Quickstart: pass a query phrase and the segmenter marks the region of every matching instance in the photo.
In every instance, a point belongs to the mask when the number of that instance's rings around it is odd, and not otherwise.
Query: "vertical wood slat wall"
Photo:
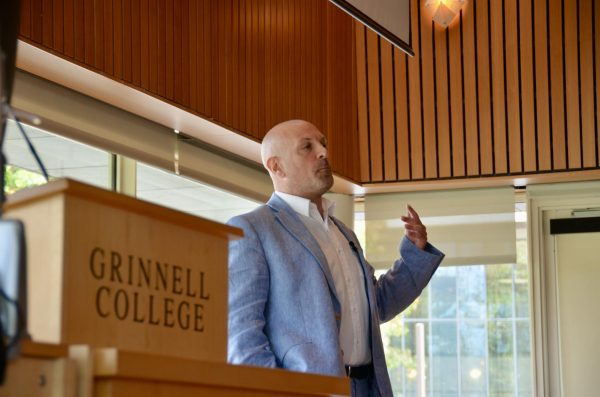
[[[358,102],[358,124],[361,162],[360,177],[362,182],[393,182],[527,174],[600,168],[600,135],[598,121],[600,110],[600,4],[594,0],[469,0],[447,30],[434,24],[424,1],[411,0],[413,59],[393,48],[360,23],[355,23]]]
[[[311,121],[328,136],[331,143],[330,161],[335,172],[355,181],[360,179],[359,149],[356,101],[354,28],[352,18],[327,1],[319,0],[22,0],[21,38],[41,48],[174,104],[242,134],[260,140],[272,125],[288,119],[299,118]]]

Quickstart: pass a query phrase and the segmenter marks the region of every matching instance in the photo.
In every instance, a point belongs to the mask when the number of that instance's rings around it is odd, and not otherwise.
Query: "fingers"
[[[426,242],[427,240],[427,234],[419,233],[421,232],[411,231],[407,230],[405,233],[408,238],[415,243],[418,241],[422,241]]]
[[[413,224],[407,223],[404,225],[405,229],[406,229],[418,232],[426,232],[426,228],[424,225],[420,224]]]
[[[422,223],[416,211],[409,205],[407,205],[407,209],[408,213],[406,216],[401,216],[402,221],[405,222],[405,233],[409,240],[411,240],[415,245],[423,250],[427,243],[427,234],[426,227]]]
[[[424,234],[414,231],[406,230],[405,233],[407,238],[416,246],[421,249],[425,248],[427,244],[427,235],[422,235]]]
[[[405,228],[407,236],[413,236],[418,238],[422,238],[426,239],[427,238],[427,234],[426,227],[423,225],[417,225],[405,224]]]
[[[418,214],[408,203],[407,205],[407,209],[410,216],[411,217],[416,220],[420,222],[420,219]]]

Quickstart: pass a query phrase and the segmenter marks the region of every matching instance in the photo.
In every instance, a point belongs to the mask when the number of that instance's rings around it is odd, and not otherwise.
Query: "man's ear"
[[[267,167],[271,174],[275,175],[279,177],[285,177],[285,173],[281,164],[279,157],[275,156],[271,157],[267,160]]]

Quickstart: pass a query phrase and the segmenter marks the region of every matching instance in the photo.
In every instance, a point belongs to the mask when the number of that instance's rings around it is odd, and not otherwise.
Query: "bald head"
[[[307,130],[318,130],[312,123],[302,120],[289,120],[280,123],[271,128],[264,137],[261,146],[261,159],[264,166],[268,171],[269,169],[267,163],[268,159],[272,157],[281,157],[285,152],[286,147],[288,147],[293,137]]]
[[[333,179],[327,158],[327,139],[313,124],[303,120],[290,120],[278,124],[269,130],[263,139],[261,149],[261,157],[264,167],[268,170],[276,190],[282,192],[309,198],[319,197],[330,188],[333,183]]]

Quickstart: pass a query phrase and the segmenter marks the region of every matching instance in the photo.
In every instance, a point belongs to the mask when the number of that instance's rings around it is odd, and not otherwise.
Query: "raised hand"
[[[401,216],[402,221],[405,222],[405,233],[408,239],[416,245],[419,249],[424,249],[427,243],[427,234],[426,227],[422,223],[416,211],[409,205],[407,205],[407,209],[408,213],[406,216]]]

